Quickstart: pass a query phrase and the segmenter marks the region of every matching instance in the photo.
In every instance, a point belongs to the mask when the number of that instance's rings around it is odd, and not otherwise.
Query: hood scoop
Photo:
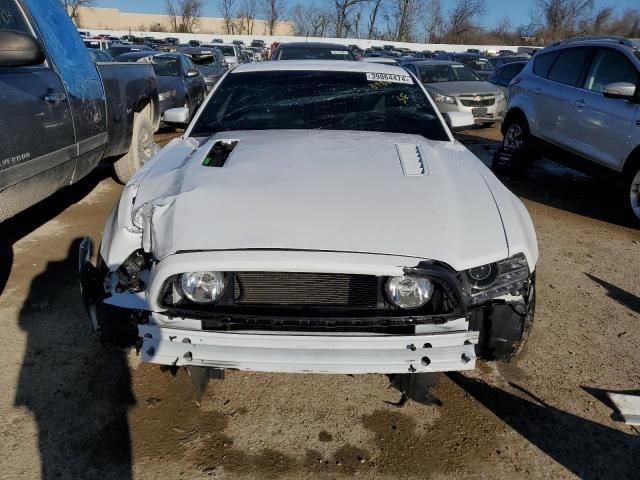
[[[221,139],[214,143],[204,159],[202,165],[206,167],[221,167],[225,165],[238,143],[238,139]]]
[[[395,144],[403,172],[405,176],[421,176],[428,175],[428,169],[422,152],[418,145],[414,144],[408,144],[404,143],[402,144]]]

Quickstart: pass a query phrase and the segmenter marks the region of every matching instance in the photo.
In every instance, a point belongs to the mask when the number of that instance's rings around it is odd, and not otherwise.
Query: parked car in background
[[[464,64],[470,68],[484,80],[488,80],[493,74],[494,68],[487,58],[481,56],[476,54],[466,54],[454,54],[451,60]]]
[[[355,57],[348,47],[338,44],[315,42],[293,42],[289,43],[281,43],[278,47],[276,54],[272,56],[272,60],[338,60],[355,61]]]
[[[112,46],[112,42],[102,39],[93,39],[85,38],[82,40],[86,48],[90,49],[101,50],[107,50]]]
[[[157,80],[159,95],[159,102],[160,120],[164,121],[164,114],[166,110],[177,107],[184,107],[189,109],[189,120],[202,103],[206,94],[206,84],[203,76],[188,56],[180,53],[154,53],[150,55],[146,52],[127,53],[116,57],[116,62],[149,62],[153,67]]]
[[[107,51],[111,57],[115,58],[123,54],[133,52],[149,52],[153,53],[154,51],[153,49],[145,45],[132,45],[118,44],[116,45],[112,45]]]
[[[492,57],[488,59],[495,69],[501,66],[509,63],[520,62],[526,62],[531,57],[522,55],[516,55],[512,56],[504,56]]]
[[[3,20],[0,24],[0,106],[0,202],[0,222],[44,199],[56,191],[83,178],[104,158],[116,158],[115,170],[119,180],[124,182],[154,153],[153,136],[158,124],[158,94],[154,72],[149,65],[120,65],[112,63],[95,64],[59,0],[5,0],[2,4]]]
[[[534,228],[526,208],[477,157],[455,140],[420,83],[400,67],[340,61],[288,61],[241,65],[226,75],[183,136],[172,141],[129,182],[105,227],[96,267],[89,265],[90,243],[83,240],[80,252],[83,293],[91,321],[105,343],[138,347],[142,361],[176,367],[335,374],[393,374],[472,370],[478,359],[509,361],[521,351],[534,321],[535,277],[538,250]],[[457,126],[474,123],[469,113],[446,113]]]
[[[207,91],[207,92],[211,90],[222,76],[227,72],[229,68],[221,52],[216,48],[210,49],[211,55],[199,55],[195,57],[191,57],[196,68],[202,75],[204,79]]]
[[[365,56],[361,61],[368,63],[373,63],[391,65],[399,65],[398,59],[392,57],[384,56]]]
[[[615,175],[620,181],[621,202],[630,217],[640,223],[640,45],[629,40],[615,37],[592,37],[584,39],[577,38],[556,43],[536,53],[512,82],[507,113],[502,128],[504,136],[503,147],[513,168],[526,168],[540,152],[556,153],[552,158],[591,174]]]
[[[92,49],[88,49],[88,53],[95,63],[100,62],[112,62],[113,58],[109,55],[107,51],[103,50]]]
[[[403,66],[419,79],[430,94],[441,112],[470,112],[473,116],[476,123],[485,126],[490,126],[501,120],[506,108],[506,99],[502,91],[494,85],[481,79],[475,72],[465,65],[456,62],[432,60],[425,60],[418,62],[413,62]]]
[[[502,65],[495,70],[493,75],[489,80],[489,82],[499,87],[507,97],[509,93],[509,87],[512,81],[522,70],[527,63],[527,61],[521,61],[519,62],[513,62]]]
[[[233,68],[241,63],[242,63],[240,49],[237,45],[225,43],[221,44],[216,43],[215,46],[220,50],[224,57],[227,64],[228,64],[229,68]]]

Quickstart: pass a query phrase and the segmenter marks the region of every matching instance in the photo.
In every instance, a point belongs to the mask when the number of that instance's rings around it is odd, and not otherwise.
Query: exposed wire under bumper
[[[414,373],[470,370],[475,368],[475,346],[478,342],[478,332],[470,331],[409,335],[321,335],[232,333],[176,329],[147,324],[138,326],[139,334],[142,339],[141,355],[144,362],[180,366],[202,366],[266,372],[354,374],[377,373]]]

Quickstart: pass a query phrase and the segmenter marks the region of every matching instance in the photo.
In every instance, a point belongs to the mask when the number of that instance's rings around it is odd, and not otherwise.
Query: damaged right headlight
[[[468,280],[470,288],[469,292],[471,304],[479,304],[494,298],[509,294],[516,295],[521,295],[529,279],[530,273],[526,257],[521,252],[507,259],[497,262],[477,267],[467,270]]]

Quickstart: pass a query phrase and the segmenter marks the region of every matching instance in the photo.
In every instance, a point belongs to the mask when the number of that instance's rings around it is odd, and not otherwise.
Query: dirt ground
[[[97,246],[105,220],[122,188],[111,179],[109,168],[101,168],[85,180],[2,225],[0,252],[0,356],[4,364],[0,380],[0,479],[56,479],[339,478],[612,478],[640,478],[640,432],[616,420],[605,391],[640,391],[640,231],[625,225],[610,186],[544,160],[526,177],[501,179],[524,200],[536,226],[540,248],[537,315],[529,343],[516,364],[483,364],[472,374],[440,375],[429,399],[394,406],[401,396],[384,375],[350,376],[296,375],[228,372],[225,381],[212,381],[198,408],[188,376],[183,370],[174,377],[155,366],[139,364],[134,354],[102,348],[91,333],[78,293],[76,249],[81,236],[90,235]],[[498,130],[474,130],[459,137],[484,160],[489,162],[499,136]]]

